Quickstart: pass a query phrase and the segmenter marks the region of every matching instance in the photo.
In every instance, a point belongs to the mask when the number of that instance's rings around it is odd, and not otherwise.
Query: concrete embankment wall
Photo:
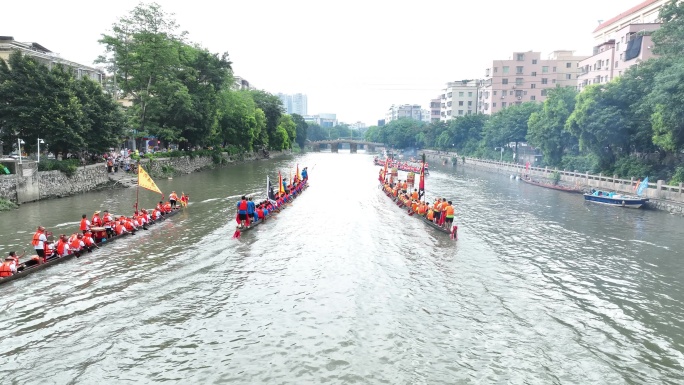
[[[45,199],[64,197],[94,190],[114,183],[110,178],[104,163],[80,167],[71,177],[59,171],[37,171],[37,162],[25,161],[21,164],[16,163],[16,174],[8,175],[0,175],[0,198],[6,199],[19,204]],[[212,157],[197,156],[193,157],[186,156],[175,158],[158,158],[151,161],[143,158],[140,162],[153,173],[163,173],[165,168],[172,168],[174,173],[185,174],[216,166]],[[235,158],[230,157],[226,152],[222,154],[228,164],[243,161],[253,161],[263,158],[255,153],[246,154]],[[284,152],[271,152],[270,157],[291,153],[288,150]]]
[[[510,175],[519,175],[523,173],[529,173],[533,178],[552,180],[552,176],[557,171],[560,175],[560,184],[572,187],[576,186],[586,191],[594,189],[613,191],[631,195],[635,195],[634,190],[638,182],[635,178],[627,179],[621,179],[616,176],[595,175],[587,173],[536,167],[530,167],[529,172],[524,165],[466,157],[463,164],[463,158],[454,153],[431,151],[425,151],[428,162],[444,163],[451,164],[453,158],[457,158],[457,167],[471,168]],[[664,210],[674,214],[684,215],[684,186],[681,182],[678,186],[667,186],[663,180],[659,180],[654,183],[649,183],[648,187],[641,195],[649,198],[648,206],[655,209]]]

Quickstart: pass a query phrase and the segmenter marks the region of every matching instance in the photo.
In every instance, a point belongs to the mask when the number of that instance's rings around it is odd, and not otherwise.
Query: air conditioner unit
[[[522,98],[523,97],[519,96],[518,95],[517,100],[521,100]]]
[[[505,99],[505,96],[501,96],[501,99]]]

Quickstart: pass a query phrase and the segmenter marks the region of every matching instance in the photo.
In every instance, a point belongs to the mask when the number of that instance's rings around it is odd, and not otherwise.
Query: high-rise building
[[[422,110],[420,105],[415,105],[406,104],[402,105],[392,105],[386,113],[385,120],[386,124],[392,121],[397,120],[403,118],[410,118],[415,120],[422,121]]]
[[[287,114],[298,114],[303,116],[308,114],[307,95],[299,93],[295,94],[285,94],[279,93],[275,96],[279,97]]]
[[[587,56],[575,56],[572,51],[555,51],[549,55],[548,59],[542,60],[540,52],[527,51],[529,52],[514,52],[512,58],[507,60],[494,60],[490,68],[485,70],[485,78],[479,82],[478,99],[478,112],[485,114],[493,114],[510,105],[518,105],[529,101],[543,102],[546,98],[549,89],[564,86],[574,86],[579,75],[578,63]]]
[[[338,122],[336,118],[336,114],[328,113],[323,113],[315,115],[302,115],[304,120],[307,122],[312,123],[318,124],[322,127],[330,128],[331,127],[337,126]]]
[[[441,99],[438,97],[439,98],[431,99],[430,106],[430,121],[433,122],[439,122],[440,120]]]
[[[653,57],[651,33],[660,28],[659,12],[667,0],[647,0],[600,24],[593,32],[595,46],[592,55],[579,63],[581,73],[577,80],[577,88],[580,90],[591,84],[604,84],[621,75],[630,67]]]
[[[445,121],[452,119],[459,116],[474,114],[478,112],[478,91],[479,81],[475,80],[462,80],[447,83],[447,87],[442,90],[440,109],[440,120]]]

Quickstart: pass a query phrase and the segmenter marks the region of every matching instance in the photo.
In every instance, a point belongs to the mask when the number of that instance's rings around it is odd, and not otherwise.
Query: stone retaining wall
[[[45,199],[56,198],[73,195],[93,190],[101,186],[110,182],[105,164],[105,163],[79,167],[77,171],[70,177],[59,171],[42,171],[38,172],[39,190],[39,200]]]
[[[18,176],[14,175],[0,175],[0,198],[4,199],[9,200],[15,203],[17,202],[16,188]]]
[[[436,161],[441,164],[446,160],[449,165],[453,156],[457,158],[457,166],[480,169],[492,172],[514,175],[529,173],[532,177],[550,180],[555,172],[560,173],[560,184],[568,186],[577,186],[587,191],[594,189],[614,191],[635,196],[634,189],[638,181],[633,178],[629,179],[620,179],[615,176],[595,175],[570,171],[536,167],[531,167],[527,171],[525,166],[519,164],[474,158],[465,157],[465,164],[463,164],[462,158],[453,153],[425,150],[426,158],[430,161]],[[650,208],[667,211],[679,215],[684,215],[684,185],[668,186],[661,180],[654,183],[649,183],[648,188],[641,195],[650,199],[646,206]]]

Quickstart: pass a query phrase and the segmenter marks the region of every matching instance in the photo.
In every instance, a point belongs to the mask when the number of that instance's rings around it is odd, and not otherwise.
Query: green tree
[[[296,125],[291,116],[287,114],[283,114],[280,118],[280,122],[276,131],[280,130],[281,128],[286,132],[287,136],[287,146],[281,149],[289,149],[296,138]],[[281,133],[277,133],[278,137],[278,140],[280,140]]]
[[[76,83],[76,95],[79,100],[83,114],[84,134],[84,138],[87,149],[92,152],[103,153],[111,147],[115,147],[122,141],[127,123],[121,107],[108,94],[104,93],[102,87],[97,83],[87,78],[84,78]]]
[[[292,114],[291,116],[296,126],[296,141],[300,148],[304,149],[305,144],[308,136],[308,124],[301,115],[297,114]]]
[[[317,123],[308,123],[307,132],[307,139],[311,141],[318,141],[328,139],[328,131],[323,128]],[[299,136],[298,139],[299,141]]]
[[[221,95],[221,103],[220,112],[218,116],[218,124],[222,145],[232,145],[245,150],[252,150],[254,144],[258,142],[261,129],[258,124],[263,122],[258,121],[256,105],[247,91],[240,91],[224,90]]]
[[[250,92],[252,97],[258,108],[259,108],[264,112],[266,119],[266,132],[269,139],[268,143],[271,143],[271,148],[278,150],[281,148],[279,145],[280,136],[276,139],[276,130],[280,122],[280,117],[284,114],[284,109],[282,105],[282,101],[276,96],[261,90],[251,90]]]
[[[451,120],[445,129],[450,133],[451,137],[452,148],[465,154],[471,154],[480,146],[482,141],[484,128],[488,120],[488,116],[481,114],[472,114],[468,115],[460,116]]]
[[[105,46],[105,54],[98,58],[97,62],[107,64],[108,70],[114,75],[122,97],[131,97],[134,102],[133,111],[134,123],[141,136],[149,132],[154,133],[167,140],[174,140],[180,138],[180,132],[165,124],[174,117],[166,117],[164,113],[169,103],[182,109],[178,114],[185,114],[190,105],[187,90],[177,78],[178,70],[182,68],[181,57],[181,48],[184,44],[185,32],[178,32],[178,26],[169,14],[165,13],[157,3],[138,5],[126,16],[113,25],[111,34],[103,34],[99,42]]]
[[[501,147],[514,141],[516,155],[518,143],[524,142],[527,134],[528,126],[528,122],[531,115],[541,109],[541,105],[537,103],[530,102],[508,107],[492,115],[485,126],[484,135],[485,144],[490,148]]]
[[[654,44],[653,52],[659,55],[677,57],[684,55],[684,4],[677,0],[670,0],[661,8],[659,17],[662,23],[661,27],[653,33],[652,37]]]
[[[577,145],[577,138],[565,129],[565,125],[568,118],[573,111],[575,106],[575,99],[578,93],[573,88],[567,87],[559,87],[549,91],[547,99],[544,102],[541,110],[531,114],[528,123],[527,141],[533,146],[539,148],[543,152],[545,162],[553,166],[561,166],[562,158],[567,149]]]

